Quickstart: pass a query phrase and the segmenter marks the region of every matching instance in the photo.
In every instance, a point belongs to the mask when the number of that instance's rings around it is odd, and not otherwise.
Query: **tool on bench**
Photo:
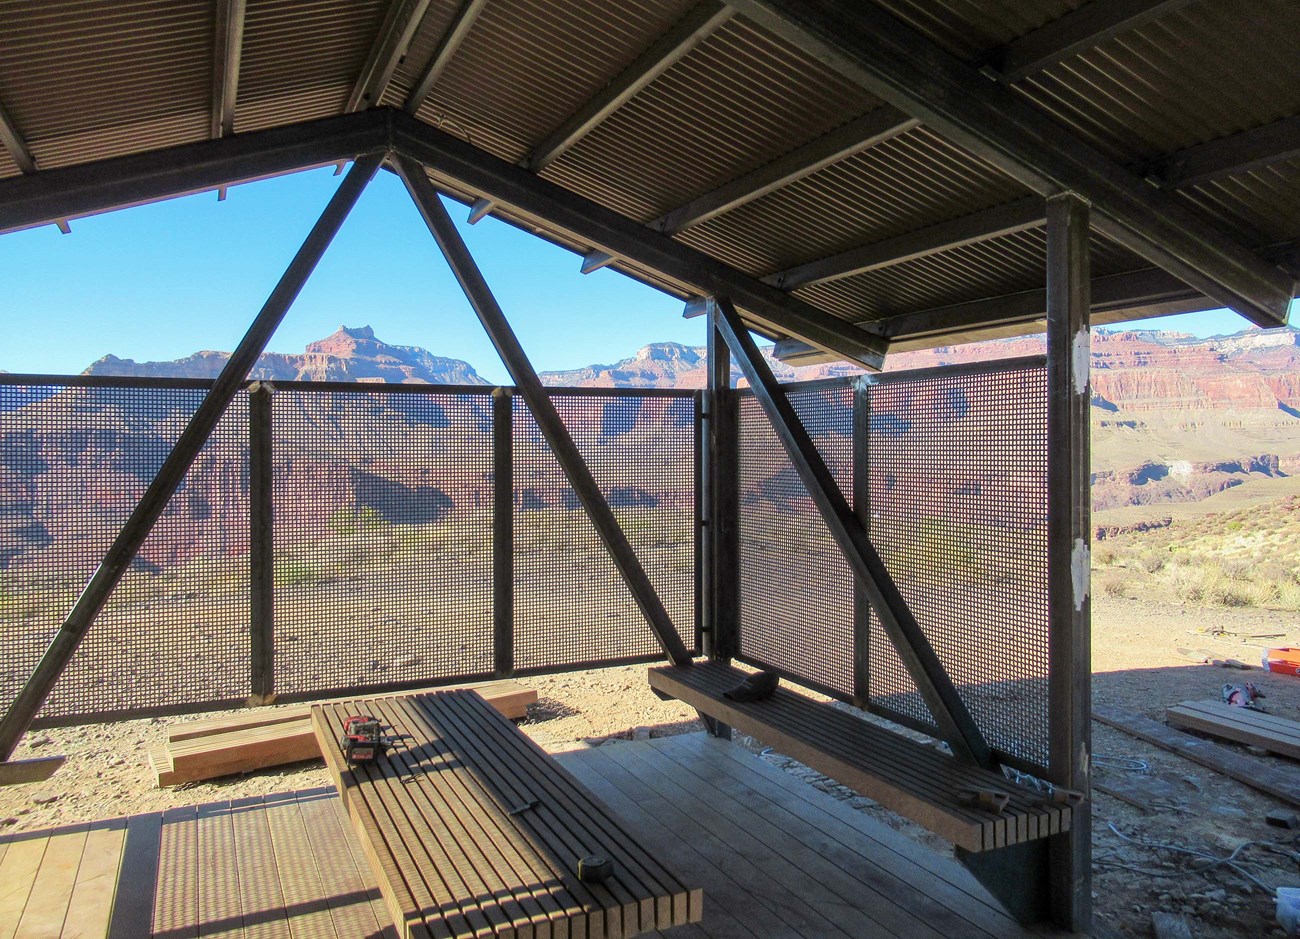
[[[581,858],[577,864],[577,873],[579,880],[588,883],[605,883],[613,873],[613,864],[609,859],[598,855],[592,855]]]
[[[957,792],[956,796],[959,803],[963,805],[974,807],[997,813],[1005,812],[1010,800],[1010,794],[993,789],[985,788],[967,788]]]
[[[384,725],[375,717],[368,715],[349,716],[344,722],[343,732],[340,739],[340,747],[349,764],[372,763],[382,756],[393,743],[402,738],[401,736],[387,736],[383,734]]]

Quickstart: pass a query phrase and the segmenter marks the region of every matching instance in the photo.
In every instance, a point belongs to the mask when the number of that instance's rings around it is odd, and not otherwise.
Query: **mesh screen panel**
[[[868,388],[870,435],[868,450],[871,537],[985,737],[992,746],[1041,766],[1047,762],[1048,698],[1048,636],[1046,572],[1046,372],[1042,366],[926,374],[913,379],[891,377]],[[878,707],[929,723],[931,719],[895,652],[872,615],[869,658],[871,702]]]
[[[0,671],[0,699],[7,708],[205,394],[197,388],[24,386],[0,384],[0,639],[7,653]],[[40,717],[83,715],[244,697],[248,688],[247,398],[239,394],[47,700]]]
[[[522,399],[514,399],[515,665],[519,670],[659,654],[660,649]],[[694,597],[695,405],[692,397],[612,393],[551,396],[688,649],[694,646]]]
[[[276,689],[283,694],[385,685],[483,674],[492,671],[492,451],[490,395],[362,386],[355,390],[310,390],[281,385],[273,400],[275,539],[275,605]]]
[[[739,530],[741,598],[740,646],[743,660],[782,671],[847,696],[853,695],[853,578],[847,563],[823,522],[758,401],[750,394],[741,394],[739,426]],[[790,392],[790,400],[845,494],[851,492],[853,451],[853,389],[849,383]]]

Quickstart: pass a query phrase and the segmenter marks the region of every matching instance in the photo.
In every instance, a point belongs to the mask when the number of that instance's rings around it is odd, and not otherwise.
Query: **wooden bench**
[[[631,837],[611,811],[474,691],[460,690],[314,706],[311,717],[328,767],[377,876],[384,899],[402,937],[502,936],[613,939],[700,921],[702,891],[689,889]],[[369,713],[407,738],[374,764],[347,765],[337,743],[346,717]],[[604,884],[585,883],[575,876],[578,859],[597,854],[613,861],[613,877]]]
[[[648,674],[651,687],[774,747],[972,853],[1029,842],[1068,830],[1072,813],[1068,806],[1046,803],[1029,790],[1011,784],[1000,774],[958,762],[950,755],[780,686],[771,698],[752,703],[738,703],[722,696],[748,676],[746,672],[721,663],[712,662],[683,666],[652,667]],[[1011,796],[1005,812],[995,812],[962,804],[957,793],[972,788],[993,789]]]

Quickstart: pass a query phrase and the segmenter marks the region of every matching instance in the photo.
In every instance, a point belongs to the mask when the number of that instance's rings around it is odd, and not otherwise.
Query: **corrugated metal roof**
[[[764,275],[1016,199],[1026,194],[1025,188],[998,170],[966,154],[923,127],[881,144],[682,234],[679,239],[725,259],[751,273]],[[790,237],[791,231],[801,232],[798,240]]]
[[[328,116],[341,113],[368,54],[387,7],[384,0],[297,0],[289,4],[278,0],[248,0],[234,127],[237,133]]]
[[[492,0],[482,12],[465,42],[419,112],[419,117],[432,123],[449,122],[447,129],[467,137],[473,144],[507,160],[518,161],[628,65],[691,6],[690,1],[606,3],[598,0]],[[402,67],[405,83],[428,59]]]
[[[543,175],[645,222],[800,145],[877,106],[878,102],[860,89],[751,24],[737,18],[726,25],[607,120]]]
[[[0,9],[0,98],[41,168],[47,169],[201,139],[207,136],[213,35],[211,3],[194,0],[125,0],[113,3],[73,0],[27,3],[10,1]]]
[[[1043,287],[1045,282],[1046,232],[1042,226],[833,282],[802,287],[795,294],[850,321],[860,322],[955,304],[974,298],[994,297]],[[1094,237],[1089,245],[1093,277],[1140,269],[1148,266],[1137,257],[1106,239]]]
[[[806,55],[738,16],[677,62],[545,170],[546,179],[643,222],[753,171],[879,106],[869,94]],[[0,98],[42,166],[50,168],[206,139],[212,98],[215,10],[212,0],[0,0]],[[1126,165],[1141,169],[1153,158],[1300,113],[1300,3],[1263,0],[1201,0],[1124,31],[1015,85],[1026,99]],[[499,157],[519,161],[683,18],[698,0],[490,0],[418,115]],[[1025,188],[924,127],[852,156],[680,234],[679,239],[757,277],[1021,198]],[[239,133],[342,113],[393,0],[248,0],[235,121]],[[1042,283],[1041,233],[1030,231],[802,290],[800,296],[850,319],[983,297]],[[881,5],[972,64],[1080,7],[1085,0],[877,0]],[[1254,246],[1300,237],[1300,160],[1290,160],[1200,185],[1182,194],[1191,206],[1242,243]],[[428,62],[462,0],[432,0],[382,101],[400,106]],[[1097,269],[1132,270],[1143,263],[1110,244],[1093,247]],[[18,174],[11,158],[0,153],[0,177]],[[1262,16],[1268,28],[1244,28]]]
[[[1127,162],[1155,157],[1300,112],[1300,4],[1289,2],[1268,3],[1268,29],[1243,28],[1241,3],[1199,2],[1121,34],[1080,55],[1068,59],[1017,85],[1028,99],[1113,156]]]

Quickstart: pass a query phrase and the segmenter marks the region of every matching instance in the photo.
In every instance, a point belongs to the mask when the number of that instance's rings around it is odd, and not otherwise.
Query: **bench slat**
[[[649,669],[650,686],[769,744],[914,821],[968,851],[977,852],[1015,844],[1068,830],[1071,813],[1067,806],[1040,803],[1031,793],[1014,786],[996,773],[959,763],[951,756],[781,687],[771,698],[753,704],[724,699],[723,692],[738,685],[749,673],[713,661],[684,667],[662,666]],[[956,793],[970,787],[993,788],[1012,796],[1006,812],[994,813],[958,803]]]
[[[618,939],[700,920],[701,899],[635,841],[610,811],[473,690],[325,704],[314,708],[311,719],[327,762],[381,885],[381,891],[403,936],[496,936],[540,939]],[[336,742],[347,716],[368,712],[408,739],[372,765],[348,767]],[[576,879],[576,860],[590,853],[610,857],[616,874],[605,884],[586,884]],[[511,811],[533,800],[538,804],[514,815]]]

